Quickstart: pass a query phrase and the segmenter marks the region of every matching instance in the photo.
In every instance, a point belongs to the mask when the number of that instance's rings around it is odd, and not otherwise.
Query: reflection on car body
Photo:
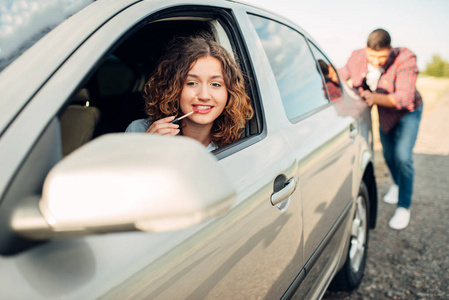
[[[342,83],[336,82],[342,95],[331,99],[318,59],[332,65],[315,41],[298,26],[269,12],[232,1],[212,0],[183,1],[171,0],[165,2],[128,0],[114,3],[100,0],[93,3],[61,23],[0,73],[0,108],[0,143],[0,259],[1,297],[9,299],[79,299],[102,298],[175,299],[320,298],[331,283],[333,287],[348,290],[356,288],[364,275],[369,228],[374,228],[377,214],[377,196],[373,164],[371,122],[369,108]],[[176,36],[188,36],[208,32],[233,55],[247,79],[247,90],[255,111],[240,140],[209,153],[195,141],[184,137],[166,137],[144,134],[122,134],[132,120],[144,118],[142,88],[167,43]]]

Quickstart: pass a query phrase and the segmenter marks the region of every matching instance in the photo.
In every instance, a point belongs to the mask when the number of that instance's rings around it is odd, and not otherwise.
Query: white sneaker
[[[403,207],[398,207],[395,212],[395,213],[389,222],[389,226],[393,229],[400,230],[405,228],[408,226],[410,219],[410,209],[407,209]]]
[[[398,202],[398,197],[399,189],[398,185],[394,184],[390,186],[390,188],[386,195],[384,196],[383,200],[385,203],[392,204],[397,204]]]

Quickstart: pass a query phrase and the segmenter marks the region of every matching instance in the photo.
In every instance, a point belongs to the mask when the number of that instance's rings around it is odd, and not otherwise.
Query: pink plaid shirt
[[[422,105],[422,97],[416,89],[415,85],[418,73],[419,72],[416,63],[416,57],[408,48],[394,48],[391,53],[387,62],[381,70],[381,75],[375,92],[390,95],[395,99],[396,107],[386,107],[378,106],[379,120],[379,124],[382,131],[386,133],[406,114],[413,111]],[[366,82],[367,66],[368,62],[365,53],[365,49],[360,49],[353,52],[346,65],[338,71],[342,80],[346,81],[351,78],[352,82],[354,88],[362,87],[368,89]]]

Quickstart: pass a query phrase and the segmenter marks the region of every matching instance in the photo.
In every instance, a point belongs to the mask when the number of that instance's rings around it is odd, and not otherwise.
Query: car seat
[[[100,112],[98,108],[90,106],[88,89],[83,88],[74,97],[71,103],[63,112],[60,117],[63,156],[67,155],[82,145],[89,141],[92,137],[96,126],[100,118]]]

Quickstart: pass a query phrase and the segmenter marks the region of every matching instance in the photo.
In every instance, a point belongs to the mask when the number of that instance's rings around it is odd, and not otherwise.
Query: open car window
[[[242,136],[242,141],[261,132],[262,125],[260,119],[257,100],[257,90],[252,80],[251,68],[245,56],[244,45],[240,41],[238,32],[232,23],[232,15],[224,11],[202,8],[194,12],[189,9],[184,13],[180,13],[178,8],[174,17],[169,11],[156,19],[149,18],[125,33],[123,38],[113,45],[108,52],[91,70],[58,115],[60,119],[63,145],[63,154],[66,155],[90,140],[106,133],[123,132],[132,121],[146,117],[144,110],[143,88],[150,75],[157,66],[158,61],[168,43],[178,36],[191,36],[206,32],[211,35],[227,50],[240,66],[246,78],[247,92],[252,100],[255,116],[248,123]],[[227,149],[233,146],[229,145],[223,148]],[[216,152],[223,152],[222,148]]]

